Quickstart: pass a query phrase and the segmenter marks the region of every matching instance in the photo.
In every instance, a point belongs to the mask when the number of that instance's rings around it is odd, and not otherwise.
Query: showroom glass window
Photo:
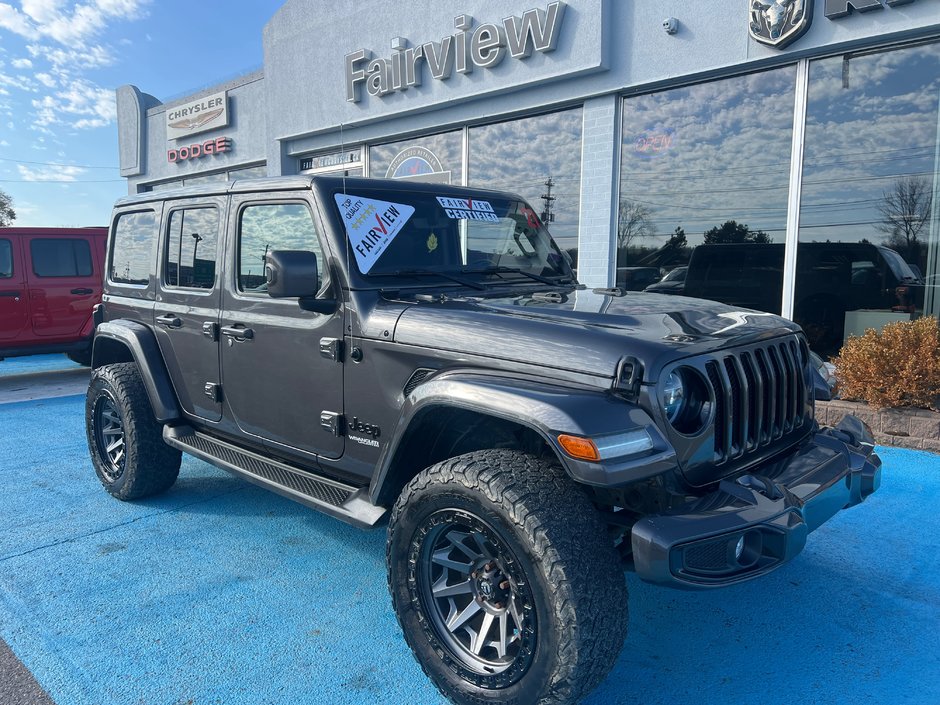
[[[837,354],[846,336],[925,313],[936,317],[940,311],[940,259],[938,231],[938,104],[940,100],[940,42],[876,52],[841,55],[812,62],[810,68],[794,310],[794,319],[803,326],[812,348],[824,357]]]
[[[569,252],[576,264],[579,224],[582,136],[582,109],[570,110],[477,127],[469,129],[469,186],[505,190],[519,194],[537,211],[561,249]]]
[[[617,286],[630,290],[651,289],[662,293],[683,294],[722,301],[734,305],[780,314],[795,84],[795,66],[788,67],[629,98],[624,100],[620,198],[616,236],[617,258]]]
[[[453,131],[440,134],[373,146],[369,149],[369,161],[370,177],[377,178],[411,179],[420,181],[458,185],[462,183],[463,162],[462,153],[462,131]]]

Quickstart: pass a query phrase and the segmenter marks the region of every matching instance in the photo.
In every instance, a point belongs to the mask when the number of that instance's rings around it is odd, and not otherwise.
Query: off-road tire
[[[406,640],[425,673],[445,696],[460,705],[500,702],[506,705],[563,705],[578,702],[602,681],[619,655],[627,631],[627,591],[621,564],[595,507],[558,464],[513,451],[489,450],[465,454],[426,468],[405,487],[393,509],[388,530],[387,561],[391,599]],[[530,607],[519,631],[516,658],[505,672],[492,674],[468,669],[452,636],[447,636],[449,620],[435,604],[435,591],[458,583],[432,578],[441,554],[433,537],[462,537],[464,524],[484,537],[481,547],[499,539],[506,550],[482,570],[496,570],[503,586],[511,584],[505,577],[514,573],[510,599],[495,603],[494,607],[531,599]],[[477,602],[492,607],[479,582],[480,571],[467,575]],[[469,643],[486,643],[483,621]],[[490,648],[493,652],[501,634],[498,630]]]
[[[162,426],[156,421],[136,364],[132,363],[118,363],[100,367],[93,371],[86,398],[85,413],[86,433],[90,454],[99,479],[110,494],[121,500],[133,500],[160,493],[172,486],[177,479],[181,462],[181,452],[169,446],[162,440]],[[118,433],[123,433],[123,455],[117,462],[107,451],[107,447],[116,440]]]

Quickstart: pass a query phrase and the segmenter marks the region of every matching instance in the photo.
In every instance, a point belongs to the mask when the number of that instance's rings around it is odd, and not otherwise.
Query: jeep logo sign
[[[355,103],[361,101],[361,84],[365,84],[368,94],[379,97],[421,85],[423,64],[427,66],[429,75],[436,80],[447,80],[455,73],[470,74],[474,67],[491,69],[500,64],[508,54],[511,58],[521,60],[530,56],[533,50],[547,54],[555,49],[565,8],[565,2],[556,1],[549,4],[545,10],[531,9],[524,12],[521,17],[510,16],[497,23],[486,23],[475,26],[470,15],[459,15],[454,19],[455,34],[444,37],[438,42],[429,42],[409,48],[409,41],[402,37],[394,38],[390,44],[394,52],[390,58],[374,58],[371,50],[361,49],[346,55],[346,100]]]

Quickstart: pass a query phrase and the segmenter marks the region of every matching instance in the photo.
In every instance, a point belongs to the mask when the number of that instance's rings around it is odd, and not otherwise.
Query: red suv
[[[101,298],[107,228],[0,228],[0,358],[42,353],[67,353],[71,359],[82,364],[89,364],[94,324],[92,319],[93,307]]]

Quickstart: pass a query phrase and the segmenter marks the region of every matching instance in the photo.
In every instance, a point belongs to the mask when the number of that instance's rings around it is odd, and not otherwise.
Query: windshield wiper
[[[538,282],[556,286],[572,280],[565,278],[564,280],[552,279],[527,271],[521,268],[502,266],[494,266],[483,269],[475,270],[465,270],[468,272],[487,274],[494,273],[520,274]]]
[[[432,276],[437,276],[448,280],[463,286],[466,286],[480,291],[485,290],[484,286],[477,283],[445,272],[433,270],[413,269],[407,269],[393,271],[392,276],[409,276],[413,277]]]

